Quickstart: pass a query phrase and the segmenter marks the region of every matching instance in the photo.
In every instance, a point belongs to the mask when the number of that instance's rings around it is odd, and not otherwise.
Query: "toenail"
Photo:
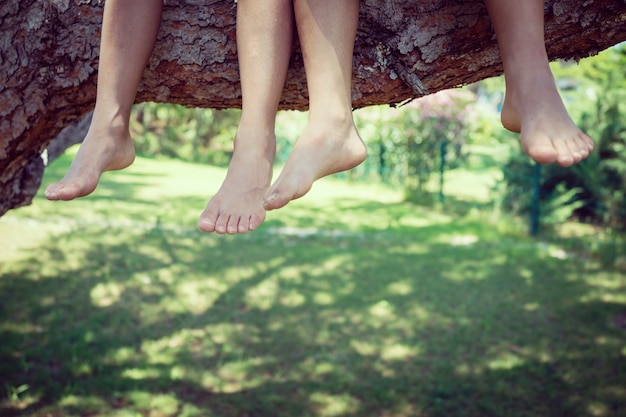
[[[209,219],[205,219],[201,218],[199,221],[200,224],[206,225],[213,226],[213,224]]]

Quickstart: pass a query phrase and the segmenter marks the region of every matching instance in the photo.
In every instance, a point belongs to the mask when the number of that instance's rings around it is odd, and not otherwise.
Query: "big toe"
[[[287,205],[290,200],[289,198],[285,198],[279,191],[273,191],[267,195],[263,203],[265,210],[272,210],[279,209]]]
[[[85,195],[90,193],[84,191],[83,187],[79,184],[72,182],[68,183],[61,182],[50,185],[43,195],[50,200],[63,200],[68,201]]]
[[[211,233],[215,231],[217,221],[219,214],[219,209],[209,204],[202,213],[199,218],[198,223],[198,228],[202,231],[207,233]]]
[[[550,164],[556,161],[559,156],[558,152],[554,147],[547,145],[539,145],[530,146],[526,149],[526,153],[531,157],[531,159],[540,164]]]
[[[45,198],[49,200],[58,200],[60,199],[59,192],[62,188],[62,185],[58,183],[54,183],[47,187],[47,188],[44,193]]]

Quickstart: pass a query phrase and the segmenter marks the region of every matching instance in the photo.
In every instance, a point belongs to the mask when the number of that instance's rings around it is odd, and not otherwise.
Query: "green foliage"
[[[624,193],[626,189],[626,76],[623,70],[626,66],[626,46],[607,51],[597,62],[593,62],[584,68],[588,78],[594,80],[598,85],[595,102],[582,114],[580,127],[595,139],[596,149],[592,157],[572,170],[577,181],[585,184],[588,195],[588,210],[605,225],[626,230],[626,197]]]
[[[232,152],[233,141],[239,116],[239,110],[220,110],[196,108],[186,108],[178,105],[155,103],[142,103],[134,107],[131,127],[137,150],[142,155],[163,156],[197,162],[207,162],[220,165],[226,164]]]
[[[447,168],[454,168],[464,159],[463,148],[468,141],[468,128],[472,114],[471,104],[476,97],[467,89],[461,90],[449,90],[415,100],[399,108],[392,108],[381,106],[355,111],[355,120],[362,136],[368,144],[370,157],[363,165],[354,170],[354,176],[358,178],[376,178],[391,184],[402,184],[412,193],[424,193],[433,173],[439,172],[443,163]]]
[[[541,222],[545,224],[560,224],[570,219],[577,210],[584,206],[584,202],[577,197],[583,190],[579,188],[565,189],[564,184],[559,184],[556,188],[551,196],[540,207]]]
[[[502,195],[500,203],[503,209],[513,213],[528,216],[532,210],[534,183],[534,163],[522,152],[516,151],[503,168],[503,174],[501,185],[498,189]],[[582,187],[569,187],[558,181],[554,184],[553,167],[542,166],[539,190],[540,212],[540,223],[546,225],[560,224],[572,218],[576,212],[586,205],[581,197],[584,191]]]

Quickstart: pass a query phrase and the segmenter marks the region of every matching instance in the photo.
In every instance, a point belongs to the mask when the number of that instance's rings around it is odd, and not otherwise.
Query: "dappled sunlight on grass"
[[[493,195],[493,189],[497,182],[502,179],[502,170],[496,167],[478,172],[461,168],[447,171],[444,177],[444,195],[450,195],[470,201],[483,202],[489,202]]]
[[[246,236],[210,236],[195,230],[195,218],[206,202],[196,194],[197,183],[182,191],[176,175],[220,178],[224,172],[198,166],[182,167],[138,159],[137,170],[106,176],[104,188],[126,189],[119,198],[97,195],[69,204],[37,200],[34,205],[0,220],[0,231],[16,243],[14,249],[0,254],[0,383],[10,394],[0,400],[0,414],[10,416],[291,416],[578,416],[593,414],[618,417],[626,405],[626,333],[616,318],[626,309],[626,284],[620,272],[600,269],[597,262],[572,254],[557,244],[542,244],[523,236],[504,232],[484,215],[446,213],[445,209],[419,207],[402,201],[397,191],[348,185],[330,178],[314,194],[269,214],[267,224]],[[39,232],[17,244],[21,227]]]

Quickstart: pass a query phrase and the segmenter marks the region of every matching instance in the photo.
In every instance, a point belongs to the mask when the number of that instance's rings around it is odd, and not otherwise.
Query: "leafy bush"
[[[157,103],[143,103],[134,107],[131,128],[138,153],[145,155],[158,156],[166,156],[191,161],[215,163],[221,165],[227,163],[232,152],[233,141],[239,117],[239,110],[220,110],[196,108],[186,108],[178,105]]]
[[[444,91],[415,100],[399,108],[380,106],[355,111],[355,119],[360,132],[368,145],[370,157],[363,165],[354,170],[353,176],[361,178],[378,178],[387,183],[402,184],[413,192],[422,193],[432,174],[439,171],[442,163],[449,167],[457,166],[464,157],[463,148],[469,135],[468,130],[469,122],[475,95],[467,89],[457,89]]]

